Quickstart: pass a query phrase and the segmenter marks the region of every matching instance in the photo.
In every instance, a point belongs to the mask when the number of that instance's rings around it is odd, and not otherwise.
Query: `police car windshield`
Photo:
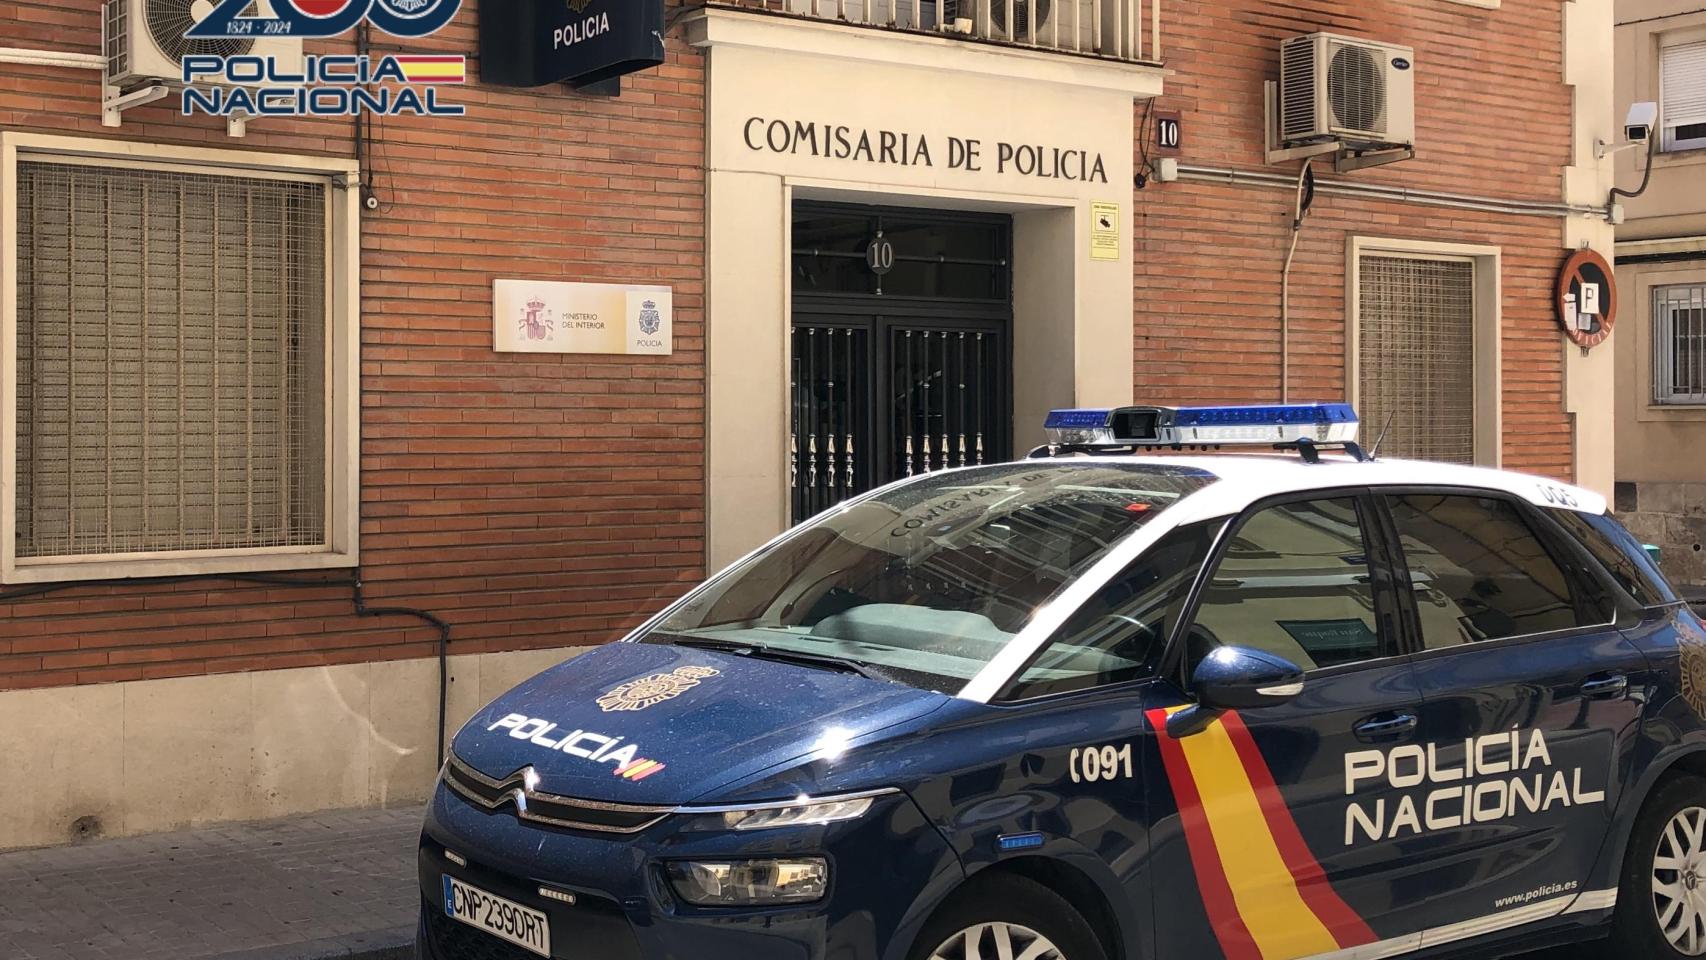
[[[1216,481],[1204,470],[1155,462],[1113,463],[1089,460],[1012,463],[932,475],[870,498],[844,511],[830,511],[700,589],[642,640],[660,643],[716,641],[752,649],[835,657],[867,667],[868,672],[944,693],[958,690],[1020,631],[1045,602],[1124,538],[1181,498]]]

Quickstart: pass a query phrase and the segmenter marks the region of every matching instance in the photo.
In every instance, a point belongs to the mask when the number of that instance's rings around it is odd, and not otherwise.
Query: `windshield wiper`
[[[869,679],[880,680],[885,679],[872,671],[868,663],[850,658],[827,654],[810,653],[769,647],[743,642],[688,636],[676,634],[666,634],[675,645],[714,650],[751,658],[791,663],[856,674]]]

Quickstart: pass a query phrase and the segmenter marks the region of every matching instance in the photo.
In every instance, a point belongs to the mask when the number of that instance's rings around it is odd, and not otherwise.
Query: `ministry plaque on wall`
[[[494,350],[498,352],[655,355],[669,355],[673,353],[672,292],[670,287],[501,279],[494,282]]]

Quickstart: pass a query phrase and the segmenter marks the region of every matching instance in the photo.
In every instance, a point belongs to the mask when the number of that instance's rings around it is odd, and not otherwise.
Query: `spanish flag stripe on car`
[[[1150,724],[1156,729],[1165,768],[1176,798],[1187,840],[1188,849],[1206,911],[1227,960],[1263,960],[1263,956],[1237,910],[1222,858],[1204,814],[1204,809],[1181,744],[1165,735],[1165,723],[1169,711],[1155,710],[1149,713]]]
[[[1374,942],[1377,938],[1372,929],[1331,887],[1322,868],[1309,849],[1274,780],[1272,773],[1243,720],[1236,712],[1229,712],[1221,718],[1256,791],[1272,835],[1291,872],[1300,894],[1320,921],[1332,932],[1341,949]]]
[[[1188,845],[1210,920],[1227,960],[1289,960],[1329,953],[1375,941],[1372,931],[1332,889],[1309,850],[1247,728],[1235,713],[1224,714],[1198,733],[1181,740],[1166,735],[1167,710],[1149,713],[1179,807]]]

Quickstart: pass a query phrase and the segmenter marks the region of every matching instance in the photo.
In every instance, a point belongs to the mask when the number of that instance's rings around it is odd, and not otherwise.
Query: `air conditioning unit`
[[[298,74],[303,66],[303,41],[299,38],[264,36],[210,39],[189,39],[183,34],[214,8],[207,0],[107,0],[104,18],[104,53],[107,63],[107,83],[124,89],[161,81],[182,83],[182,60],[189,55],[253,56],[274,58],[279,70]],[[244,14],[269,16],[273,13],[269,0],[256,0]]]
[[[1279,139],[1287,146],[1336,141],[1353,150],[1401,148],[1414,146],[1414,65],[1412,48],[1326,33],[1318,33],[1290,38],[1282,44],[1279,92]]]
[[[975,36],[1061,49],[1090,52],[1112,47],[1116,40],[1116,29],[1113,7],[1117,0],[942,0],[942,29],[957,30],[956,24],[971,23],[970,33]],[[1098,21],[1101,27],[1102,43],[1097,42]],[[1099,22],[1096,11],[1098,5],[1101,9]]]

